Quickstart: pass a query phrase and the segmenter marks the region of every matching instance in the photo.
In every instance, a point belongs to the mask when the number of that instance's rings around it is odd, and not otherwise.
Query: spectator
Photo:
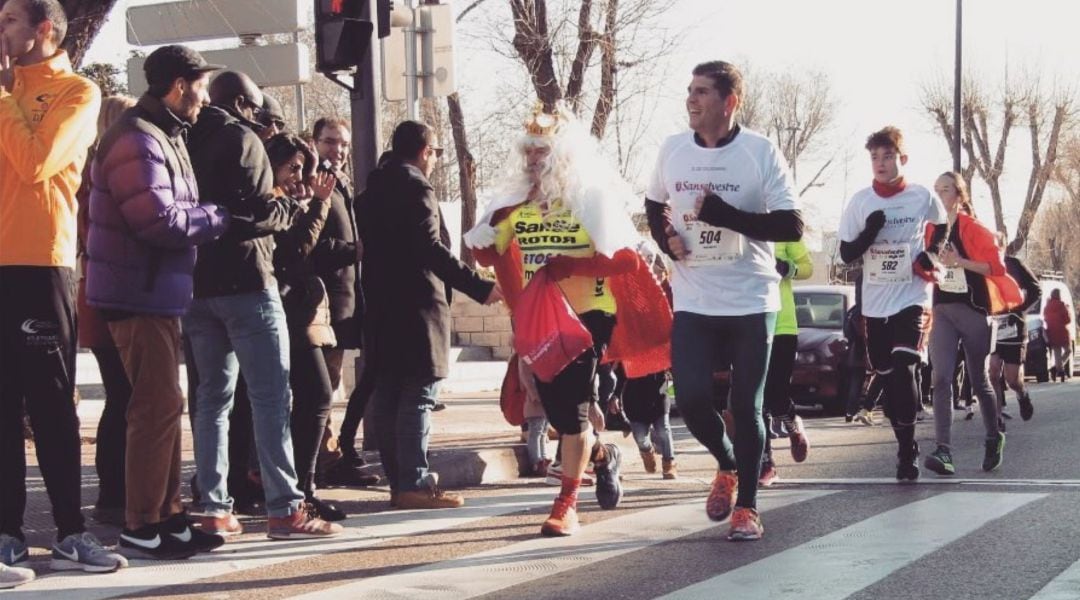
[[[29,560],[23,529],[26,500],[26,464],[22,418],[24,404],[33,430],[39,464],[52,507],[57,542],[52,546],[52,569],[110,573],[128,564],[122,556],[108,551],[86,530],[82,514],[79,424],[74,403],[75,339],[76,193],[88,150],[95,138],[95,123],[100,107],[100,91],[92,82],[73,73],[68,53],[59,49],[67,30],[67,18],[58,0],[7,0],[0,9],[0,357],[0,511],[0,581],[14,586],[34,578],[30,570],[8,567]]]
[[[210,106],[203,110],[188,139],[200,193],[226,207],[233,217],[226,235],[202,247],[195,268],[194,302],[184,319],[200,380],[196,400],[198,408],[194,432],[198,481],[206,516],[201,520],[204,532],[231,535],[243,531],[232,512],[233,504],[226,485],[228,420],[239,368],[243,370],[252,410],[256,446],[268,517],[268,536],[275,540],[339,535],[341,527],[309,516],[297,485],[289,423],[290,406],[288,342],[285,317],[272,269],[273,234],[288,228],[298,207],[292,200],[274,195],[272,170],[263,145],[255,132],[257,117],[263,103],[263,94],[245,74],[225,70],[210,83]]]
[[[91,149],[84,168],[82,181],[76,195],[78,203],[78,252],[82,276],[79,281],[76,311],[79,347],[91,349],[97,363],[105,393],[105,405],[98,423],[95,463],[99,481],[98,494],[93,513],[94,519],[101,523],[123,527],[125,495],[124,478],[124,456],[126,444],[126,412],[131,389],[119,355],[106,323],[97,310],[86,303],[86,246],[89,223],[90,169],[97,144],[108,129],[126,109],[134,106],[136,99],[128,96],[114,95],[103,99],[97,122],[97,140]]]
[[[263,94],[263,100],[262,109],[258,116],[258,134],[261,140],[265,143],[278,134],[286,132],[286,126],[284,112],[280,104],[274,97],[269,94]]]
[[[335,180],[331,173],[324,171],[316,172],[316,158],[309,146],[295,135],[280,134],[268,140],[266,148],[274,174],[275,186],[278,192],[301,202],[303,207],[289,229],[277,235],[274,263],[288,323],[290,356],[290,383],[293,395],[291,426],[294,442],[294,456],[300,488],[318,516],[327,521],[343,520],[346,516],[343,511],[315,496],[315,476],[316,460],[330,411],[332,399],[332,387],[323,352],[324,348],[332,348],[336,341],[330,321],[330,306],[323,281],[315,272],[312,253],[326,221]]]
[[[440,151],[432,127],[415,121],[403,121],[394,131],[391,151],[383,156],[370,176],[359,204],[361,235],[367,253],[362,286],[368,294],[365,347],[369,353],[367,369],[378,369],[374,400],[383,466],[391,488],[391,504],[402,509],[461,507],[465,502],[461,496],[439,490],[436,475],[428,470],[427,450],[431,427],[429,414],[436,400],[440,380],[448,376],[451,288],[458,289],[477,301],[491,304],[500,300],[502,295],[493,282],[486,281],[450,253],[450,240],[429,179]]]
[[[1073,321],[1069,309],[1061,299],[1060,289],[1053,289],[1044,308],[1045,332],[1047,344],[1053,353],[1056,375],[1063,382],[1072,374],[1067,372],[1067,367],[1071,357],[1071,337],[1069,333],[1068,325]]]
[[[87,302],[101,312],[114,339],[131,386],[125,458],[125,527],[120,537],[120,548],[130,558],[174,560],[219,547],[225,539],[192,528],[182,508],[180,495],[182,393],[179,386],[180,318],[191,303],[197,244],[213,240],[225,233],[229,218],[227,211],[211,203],[200,204],[195,179],[183,136],[208,101],[209,73],[224,67],[208,64],[196,51],[175,44],[154,50],[144,65],[149,90],[102,138],[92,168],[88,249]]]

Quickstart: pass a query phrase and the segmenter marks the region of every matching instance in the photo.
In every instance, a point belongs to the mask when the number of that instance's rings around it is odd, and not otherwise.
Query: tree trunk
[[[578,22],[578,46],[567,83],[566,98],[571,110],[576,115],[580,115],[581,105],[581,96],[585,80],[584,76],[590,62],[592,54],[597,42],[597,36],[591,25],[591,16],[592,0],[582,0]]]
[[[470,150],[466,136],[465,122],[459,96],[456,92],[447,97],[447,103],[457,159],[459,180],[459,187],[461,198],[461,232],[462,236],[475,226],[477,203],[475,186],[476,170],[475,160]],[[475,266],[475,260],[471,252],[462,239],[461,248],[461,259],[470,266]]]
[[[609,116],[613,107],[616,94],[616,55],[617,45],[616,36],[618,5],[618,0],[607,0],[604,31],[601,41],[601,82],[599,95],[595,107],[591,129],[592,135],[599,140],[603,138]]]
[[[78,69],[87,50],[98,33],[105,20],[115,5],[117,0],[61,0],[68,19],[68,32],[61,47],[68,52],[72,63]]]
[[[1012,254],[1019,252],[1024,246],[1043,198],[1047,183],[1054,170],[1057,157],[1057,149],[1062,129],[1070,114],[1071,106],[1069,101],[1062,101],[1055,104],[1044,158],[1040,158],[1041,151],[1039,145],[1039,108],[1034,100],[1028,107],[1028,116],[1032,147],[1032,167],[1027,196],[1021,214],[1014,239],[1008,244],[1007,253]]]
[[[553,51],[548,26],[546,0],[509,0],[514,20],[515,34],[513,40],[513,45],[529,71],[536,92],[546,111],[553,112],[557,102],[564,97],[555,72]]]

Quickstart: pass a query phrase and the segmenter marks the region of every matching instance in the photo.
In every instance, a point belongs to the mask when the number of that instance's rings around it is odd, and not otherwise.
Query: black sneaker
[[[322,477],[316,482],[318,487],[363,487],[376,485],[379,481],[379,477],[365,473],[357,468],[344,465],[339,463],[328,469]]]
[[[362,467],[367,464],[363,457],[354,448],[348,447],[341,447],[342,457],[339,462],[353,468]]]
[[[910,481],[916,481],[919,477],[920,473],[918,464],[919,448],[917,443],[913,443],[912,448],[907,451],[901,450],[898,454],[898,461],[896,474],[896,478],[899,482]]]
[[[347,518],[347,514],[335,505],[331,503],[314,496],[305,499],[307,504],[313,513],[312,516],[328,522],[333,522],[345,520]]]
[[[205,532],[193,526],[192,521],[183,513],[177,513],[159,525],[162,534],[174,538],[178,541],[193,546],[197,552],[209,552],[222,546],[225,542],[225,537]]]
[[[985,451],[983,465],[983,470],[988,472],[993,471],[999,468],[1003,461],[1003,451],[1005,444],[1005,437],[1004,433],[999,433],[997,439],[985,440]]]
[[[621,450],[614,443],[604,443],[605,460],[595,462],[596,485],[595,494],[600,507],[607,510],[616,508],[621,500],[623,491],[621,486],[619,469],[621,465]]]
[[[1018,399],[1021,419],[1027,421],[1031,419],[1034,411],[1032,402],[1029,395],[1025,394]]]
[[[160,524],[151,524],[135,530],[123,529],[119,539],[118,550],[124,557],[137,559],[160,560],[180,560],[189,558],[197,554],[198,550],[191,541],[185,543],[173,535],[161,532]]]
[[[924,466],[937,474],[945,476],[950,476],[955,474],[955,467],[953,463],[949,449],[947,447],[939,445],[936,450],[927,457],[924,462]]]

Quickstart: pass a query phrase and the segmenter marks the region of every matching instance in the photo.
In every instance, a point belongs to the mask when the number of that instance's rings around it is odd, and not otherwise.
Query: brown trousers
[[[125,469],[126,495],[126,524],[129,530],[160,522],[182,511],[180,496],[181,462],[181,421],[183,409],[183,397],[179,383],[179,368],[181,345],[179,317],[139,316],[111,322],[109,326],[131,385],[131,395],[127,411],[127,423]]]

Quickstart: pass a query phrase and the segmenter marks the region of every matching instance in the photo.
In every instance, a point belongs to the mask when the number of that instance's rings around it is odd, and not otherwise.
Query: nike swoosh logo
[[[232,219],[247,222],[254,222],[255,218],[254,216],[248,216],[233,214],[231,217]]]
[[[171,533],[171,535],[178,540],[183,543],[189,543],[192,539],[192,533],[190,527],[186,527],[182,533]]]
[[[151,540],[143,540],[138,538],[125,535],[122,534],[122,538],[128,542],[137,546],[147,549],[157,549],[161,544],[161,540],[160,535],[155,535]]]
[[[10,564],[14,564],[24,560],[27,558],[28,551],[25,549],[17,554],[12,552],[10,556]]]
[[[78,563],[79,561],[79,554],[77,548],[73,548],[72,552],[70,554],[66,552],[61,548],[57,547],[54,547],[55,551],[56,551],[69,560]]]

